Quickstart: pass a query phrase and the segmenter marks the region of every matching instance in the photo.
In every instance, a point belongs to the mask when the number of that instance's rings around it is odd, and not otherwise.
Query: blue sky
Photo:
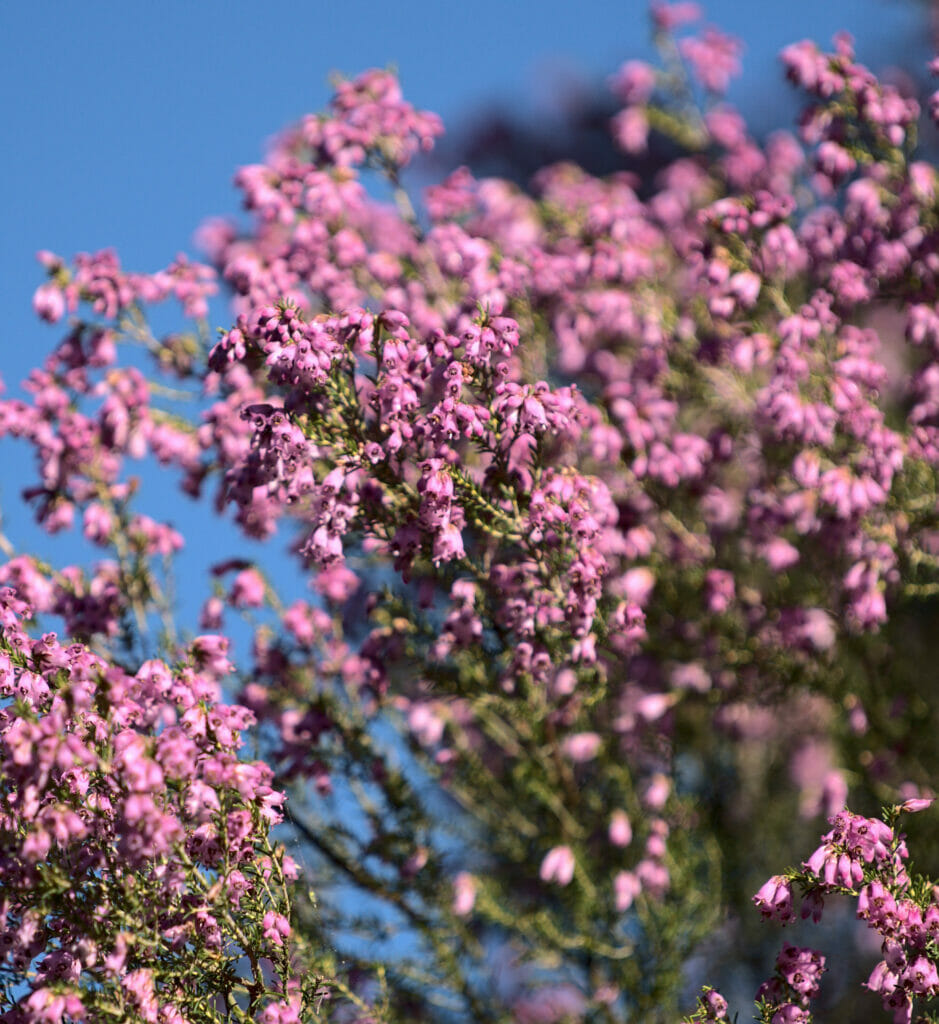
[[[0,6],[0,70],[2,138],[0,185],[6,213],[0,239],[0,285],[6,316],[0,351],[0,377],[13,386],[51,347],[58,333],[34,320],[29,302],[40,275],[33,253],[44,247],[66,255],[114,245],[128,269],[154,271],[191,246],[192,233],[205,216],[235,212],[237,200],[230,181],[237,166],[260,159],[266,139],[291,120],[325,104],[331,70],[353,74],[369,66],[398,66],[407,96],[418,106],[438,111],[450,125],[490,100],[505,100],[527,117],[538,117],[556,82],[569,73],[599,83],[627,57],[648,55],[646,4],[637,0],[474,0],[470,4],[441,0],[329,0],[286,3],[282,0],[162,0],[155,2],[8,0]],[[733,94],[747,113],[771,124],[787,105],[775,55],[783,44],[809,35],[825,43],[842,27],[855,34],[861,59],[878,69],[889,54],[907,53],[918,66],[928,58],[925,6],[915,0],[712,0],[703,4],[710,21],[745,40],[745,73]],[[14,506],[26,463],[5,444],[0,452],[8,470],[0,481],[0,494],[7,520],[25,538],[36,538]]]

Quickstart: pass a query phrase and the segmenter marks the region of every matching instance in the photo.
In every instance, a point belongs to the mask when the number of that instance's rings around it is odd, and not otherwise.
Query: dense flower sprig
[[[830,818],[833,829],[822,837],[822,843],[799,870],[771,878],[752,899],[764,919],[775,919],[784,924],[793,922],[793,890],[802,890],[802,917],[820,921],[826,897],[839,894],[856,900],[856,916],[879,934],[883,959],[875,966],[865,986],[881,996],[884,1009],[891,1012],[894,1024],[910,1024],[915,1009],[926,1011],[930,1000],[939,994],[936,939],[939,934],[939,894],[933,882],[908,873],[909,853],[903,836],[895,830],[901,813],[923,811],[933,800],[916,798],[886,810],[883,820],[863,817],[845,810]],[[809,1002],[818,994],[820,977],[825,969],[825,957],[818,952],[784,943],[774,977],[760,987],[756,997],[760,1020],[772,1024],[809,1024]],[[706,989],[689,1021],[726,1019],[726,1003],[714,990]]]
[[[269,836],[282,817],[283,795],[271,787],[271,768],[239,757],[243,731],[253,723],[248,709],[220,703],[219,673],[229,670],[224,641],[214,636],[199,637],[176,670],[157,660],[146,661],[133,676],[107,663],[82,644],[61,645],[53,633],[33,640],[22,626],[31,610],[7,588],[0,592],[0,690],[6,702],[0,723],[0,809],[3,1019],[12,1023],[106,1018],[174,1022],[230,1019],[237,1004],[246,1020],[277,1002],[294,972],[286,944],[291,937],[286,881],[297,877],[298,867]],[[247,974],[238,967],[243,957],[251,963]],[[263,957],[274,972],[264,974]]]

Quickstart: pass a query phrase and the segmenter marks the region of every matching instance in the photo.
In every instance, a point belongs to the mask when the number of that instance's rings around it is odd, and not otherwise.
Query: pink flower
[[[790,882],[782,876],[774,876],[765,883],[752,899],[764,919],[775,919],[784,924],[796,920],[793,908],[793,896]]]
[[[228,597],[228,602],[237,608],[262,607],[265,597],[265,582],[256,569],[248,568],[238,573],[234,579]]]
[[[458,916],[466,916],[472,911],[476,897],[476,881],[468,872],[460,872],[455,876],[453,884],[453,894],[452,911]]]
[[[229,645],[228,638],[212,634],[206,634],[195,638],[192,644],[192,652],[199,665],[205,670],[217,676],[225,675],[232,671],[233,667],[227,656]]]
[[[573,734],[565,738],[562,744],[562,750],[567,757],[576,763],[583,763],[593,760],[597,755],[602,745],[602,739],[599,734],[591,732]]]
[[[562,886],[568,885],[573,880],[575,865],[575,860],[572,850],[566,844],[551,849],[543,859],[540,870],[540,878],[546,882],[552,881]]]
[[[939,989],[939,973],[934,962],[923,955],[917,957],[907,968],[901,977],[917,995],[935,995]]]
[[[223,623],[224,604],[220,598],[216,597],[210,597],[205,602],[200,613],[199,622],[200,628],[211,630],[217,630],[221,628]]]
[[[930,807],[935,800],[934,796],[929,798],[912,798],[907,800],[902,804],[900,809],[905,812],[914,813],[922,811]]]
[[[426,747],[432,747],[439,743],[443,736],[446,722],[433,703],[428,701],[423,701],[413,705],[408,715],[408,725],[412,732],[421,744]]]
[[[708,91],[715,93],[725,93],[731,78],[739,74],[741,69],[740,58],[742,47],[740,41],[724,34],[713,28],[707,28],[700,37],[693,37],[680,40],[678,44],[680,52],[688,63],[693,74]]]
[[[665,805],[671,790],[671,782],[663,773],[656,773],[650,780],[644,791],[643,800],[646,806],[652,810],[661,810]]]
[[[51,323],[57,323],[65,313],[66,305],[65,297],[61,288],[55,282],[50,281],[38,286],[33,298],[33,308],[39,317]]]
[[[158,1004],[152,972],[147,969],[139,969],[125,975],[121,980],[121,985],[128,1000],[142,1019],[153,1024],[158,1021]]]
[[[72,993],[65,993],[46,987],[41,987],[34,990],[25,1001],[29,1014],[28,1019],[36,1024],[59,1024],[67,1015],[70,1020],[82,1020],[85,1016],[85,1008],[78,994]]]
[[[656,73],[653,67],[642,61],[631,60],[622,65],[610,81],[611,88],[617,97],[625,104],[641,104],[646,102],[651,95],[656,83]]]
[[[621,810],[617,810],[612,814],[608,831],[610,842],[614,845],[620,847],[625,847],[629,845],[632,839],[632,829],[630,821],[625,812]]]
[[[618,145],[626,152],[632,154],[640,154],[645,152],[648,143],[649,125],[648,116],[643,108],[630,106],[624,109],[615,116],[611,123],[612,134]]]
[[[701,18],[702,14],[701,7],[697,3],[690,0],[678,0],[678,2],[669,3],[664,0],[654,0],[650,8],[654,25],[658,30],[669,32],[684,25],[691,23]]]
[[[635,873],[627,871],[622,871],[617,873],[614,879],[614,885],[615,905],[618,912],[623,913],[631,907],[634,900],[642,891],[642,884]]]
[[[300,1012],[300,996],[293,996],[288,1001],[282,1000],[269,1003],[263,1009],[258,1019],[260,1024],[299,1024],[301,1019]]]
[[[284,916],[268,910],[263,917],[262,928],[264,937],[273,945],[280,947],[291,934],[291,928],[288,920]]]

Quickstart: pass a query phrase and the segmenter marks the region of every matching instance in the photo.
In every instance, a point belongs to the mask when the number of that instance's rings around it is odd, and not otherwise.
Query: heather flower
[[[698,20],[702,15],[700,6],[696,3],[685,0],[670,3],[663,0],[654,0],[650,9],[655,27],[662,31],[672,31],[681,26]]]
[[[270,911],[264,915],[262,923],[263,932],[265,937],[275,946],[283,946],[284,940],[290,937],[291,931],[289,923],[285,917]]]
[[[553,848],[544,856],[539,873],[543,882],[555,882],[559,885],[566,886],[573,880],[575,864],[573,853],[568,846],[559,846]]]
[[[621,871],[614,877],[614,893],[616,910],[622,913],[628,910],[632,905],[635,899],[642,891],[642,882],[634,872]]]
[[[689,64],[693,74],[707,90],[716,93],[725,93],[731,78],[740,72],[740,53],[742,48],[739,41],[722,33],[715,28],[707,28],[701,37],[692,37],[680,40],[678,45],[681,53]]]
[[[608,832],[610,842],[617,846],[622,847],[628,846],[631,842],[633,833],[629,819],[625,812],[621,810],[617,810],[613,814],[610,821]]]
[[[265,591],[265,585],[263,579],[257,571],[252,569],[245,569],[238,573],[234,579],[228,597],[229,603],[235,607],[245,608],[250,607],[261,607],[264,601]]]
[[[773,876],[759,891],[753,898],[753,900],[764,919],[769,918],[775,919],[785,924],[795,920],[793,909],[793,896],[790,882],[782,876]]]
[[[562,746],[564,752],[573,762],[584,762],[591,761],[596,757],[602,743],[601,737],[595,733],[579,733],[570,736],[565,739]]]
[[[625,104],[640,104],[646,102],[652,94],[656,81],[656,73],[653,67],[642,61],[627,61],[610,80],[610,86],[615,95]]]
[[[452,907],[454,913],[459,916],[466,916],[472,911],[476,897],[476,883],[472,876],[465,872],[460,872],[454,879],[453,887],[454,891]]]

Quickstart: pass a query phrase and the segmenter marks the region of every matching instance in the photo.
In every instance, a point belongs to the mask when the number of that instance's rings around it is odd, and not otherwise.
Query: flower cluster
[[[156,659],[145,662],[134,675],[106,662],[80,643],[60,644],[54,633],[33,639],[23,627],[32,610],[8,588],[0,591],[0,687],[5,703],[0,719],[0,874],[3,892],[0,972],[11,996],[3,1018],[11,1022],[99,1019],[102,1014],[155,1022],[204,1020],[204,1000],[219,995],[232,1002],[241,990],[246,1006],[259,1010],[277,990],[258,964],[266,956],[276,975],[293,971],[284,947],[290,936],[285,881],[297,877],[298,867],[271,839],[271,829],[282,820],[283,794],[271,787],[272,769],[239,756],[243,733],[254,718],[247,709],[220,703],[219,673],[229,669],[220,637],[201,637],[176,669]],[[253,977],[238,971],[242,956],[253,963]]]
[[[939,895],[931,881],[909,874],[906,864],[909,854],[904,837],[895,830],[900,813],[925,810],[933,800],[915,797],[886,811],[884,819],[868,818],[843,810],[829,820],[833,827],[800,870],[771,878],[753,898],[764,920],[772,918],[786,924],[793,921],[793,889],[798,888],[803,891],[802,917],[820,921],[826,897],[842,894],[855,900],[857,918],[879,934],[882,958],[870,974],[865,987],[881,996],[884,1009],[891,1012],[894,1024],[910,1024],[915,1008],[925,1009],[932,998],[939,995],[939,975],[937,971],[936,938],[939,933]],[[808,1003],[818,994],[821,975],[825,970],[825,957],[816,951],[784,943],[778,958],[774,977],[762,985],[755,996],[761,1020],[771,1024],[805,1023],[811,1020]],[[688,1021],[708,1020],[703,1001],[713,994],[706,990],[698,1010]]]

